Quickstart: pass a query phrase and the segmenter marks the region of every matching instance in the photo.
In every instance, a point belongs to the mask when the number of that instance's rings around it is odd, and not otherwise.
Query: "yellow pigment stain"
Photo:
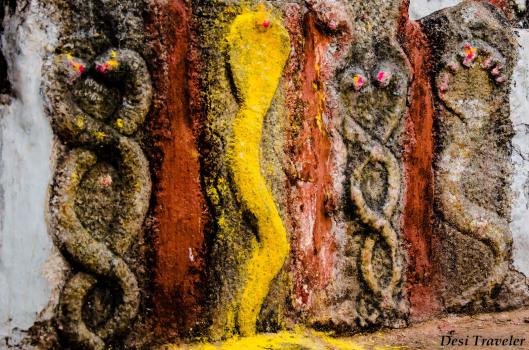
[[[243,350],[289,350],[296,349],[319,350],[364,350],[365,348],[356,344],[353,340],[347,339],[334,338],[323,333],[304,330],[296,330],[291,332],[284,331],[274,334],[261,334],[250,337],[240,338],[236,337],[220,343],[201,343],[190,345],[166,345],[159,350]],[[372,350],[395,349],[401,349],[396,347],[376,346]]]
[[[66,53],[65,56],[66,58],[74,69],[79,72],[83,74],[85,69],[84,65],[76,61],[74,57],[71,53]]]
[[[218,225],[221,226],[225,226],[225,218],[224,216],[220,216],[217,221]]]
[[[119,118],[118,118],[115,123],[115,124],[117,128],[122,129],[124,127],[124,123],[123,119]]]
[[[94,135],[98,141],[103,141],[105,139],[106,135],[104,132],[98,131],[97,133],[96,131]]]
[[[107,63],[109,66],[113,68],[117,68],[119,64],[117,60],[111,60],[107,61]]]
[[[206,190],[208,197],[212,202],[212,204],[216,206],[220,204],[220,199],[218,191],[213,187],[211,186],[209,186]]]
[[[76,126],[80,129],[84,129],[85,123],[84,118],[81,116],[77,116],[76,121]]]
[[[464,47],[466,58],[471,60],[472,59],[475,57],[476,51],[477,51],[475,47],[473,47],[469,44],[468,44]]]
[[[239,200],[257,217],[257,233],[258,239],[254,239],[250,256],[245,268],[246,273],[241,295],[237,318],[240,333],[245,336],[255,335],[256,321],[272,280],[280,271],[289,252],[289,245],[286,231],[271,193],[261,173],[260,147],[264,118],[268,111],[280,81],[282,72],[290,53],[290,42],[288,33],[279,20],[266,10],[264,6],[260,6],[256,11],[242,13],[236,17],[230,28],[227,38],[229,57],[229,62],[238,94],[241,101],[241,107],[233,123],[233,134],[227,150],[227,162],[233,174]]]
[[[315,67],[318,83],[313,83],[313,85],[315,84],[317,88],[316,91],[318,107],[318,111],[316,117],[316,122],[318,127],[320,131],[323,131],[323,115],[325,108],[325,94],[323,85],[320,81],[321,77],[321,67],[318,63]]]
[[[107,65],[112,68],[116,68],[119,66],[119,62],[116,60],[117,56],[117,52],[114,50],[112,50],[110,55],[111,59],[106,62]]]
[[[221,344],[199,344],[187,347],[180,347],[176,346],[166,347],[165,350],[181,349],[204,350],[238,350],[242,349],[247,350],[272,350],[291,349],[295,346],[301,346],[310,349],[316,349],[316,342],[308,337],[294,333],[281,332],[273,335],[264,334],[246,338],[233,338]]]

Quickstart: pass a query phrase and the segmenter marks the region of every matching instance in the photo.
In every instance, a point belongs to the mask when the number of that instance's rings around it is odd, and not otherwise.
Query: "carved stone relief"
[[[208,334],[214,339],[229,337],[237,332],[244,335],[254,334],[266,299],[273,287],[273,280],[278,278],[290,249],[278,199],[283,181],[277,153],[281,154],[281,129],[284,124],[280,101],[271,106],[277,94],[281,94],[279,86],[283,70],[290,53],[290,39],[283,25],[280,12],[274,8],[261,5],[243,7],[227,2],[219,6],[202,8],[197,4],[197,10],[207,11],[208,18],[201,25],[203,44],[208,50],[224,50],[226,56],[210,52],[206,69],[216,77],[208,76],[204,91],[207,117],[203,131],[203,163],[205,191],[215,220],[210,224],[211,235],[209,283],[211,290],[211,323]],[[210,21],[222,21],[222,25],[208,26]]]
[[[153,92],[150,76],[146,63],[140,54],[133,49],[107,47],[113,40],[121,43],[136,39],[134,35],[124,40],[125,29],[113,37],[97,34],[82,45],[77,40],[96,28],[89,17],[85,29],[63,39],[64,45],[53,58],[46,74],[45,90],[54,131],[65,146],[56,172],[51,206],[56,243],[72,266],[72,273],[62,290],[57,318],[58,328],[66,344],[89,349],[107,349],[109,341],[128,330],[137,315],[140,303],[140,292],[136,274],[130,266],[131,248],[139,238],[150,203],[151,185],[149,164],[135,135],[144,122],[150,109]],[[95,53],[106,45],[106,51]],[[126,21],[131,26],[135,21]],[[113,19],[119,22],[119,17]]]
[[[341,142],[346,153],[336,153],[337,160],[345,156],[346,163],[336,167],[343,170],[342,185],[335,191],[341,194],[339,213],[335,218],[335,226],[344,233],[334,286],[330,289],[335,295],[329,308],[329,319],[318,322],[330,322],[345,330],[361,327],[384,325],[400,326],[405,324],[408,305],[402,289],[404,278],[404,265],[400,225],[403,187],[402,164],[402,136],[410,74],[406,58],[396,39],[400,2],[385,2],[354,5],[348,9],[353,25],[352,41],[349,51],[337,70],[334,86],[338,98],[339,114],[335,123],[340,133],[334,136],[335,142]]]
[[[332,337],[383,328],[401,328],[444,312],[493,311],[529,304],[528,280],[512,261],[512,225],[513,183],[512,163],[517,131],[523,147],[523,130],[514,130],[509,98],[517,55],[514,25],[513,7],[502,1],[467,1],[433,14],[418,23],[408,20],[408,1],[282,0],[277,1],[199,0],[90,0],[33,0],[32,17],[45,7],[47,17],[39,30],[53,34],[53,43],[36,45],[22,54],[9,53],[7,62],[31,56],[26,62],[44,62],[40,95],[45,103],[41,123],[48,115],[55,140],[48,214],[38,218],[43,224],[49,218],[49,228],[64,277],[57,284],[48,320],[41,317],[24,345],[33,342],[42,349],[115,349],[180,348],[167,342],[201,340],[198,349],[226,339],[226,347],[263,341],[275,348],[332,346],[351,348],[353,343],[339,343]],[[18,100],[17,86],[8,75],[0,90]],[[17,48],[14,27],[10,28],[10,49]],[[12,116],[19,126],[31,120]],[[31,91],[33,97],[39,95],[37,80]],[[10,166],[1,158],[0,170]],[[33,124],[30,135],[40,133]]]
[[[472,2],[466,2],[458,6],[445,10],[426,18],[422,22],[432,47],[438,112],[437,121],[437,152],[435,164],[437,221],[435,227],[434,257],[437,263],[443,301],[446,308],[460,311],[463,307],[477,309],[501,303],[509,293],[520,294],[521,290],[506,291],[502,286],[507,279],[521,278],[510,266],[512,241],[508,220],[511,208],[510,185],[511,178],[510,147],[513,130],[509,115],[509,93],[513,64],[516,58],[516,42],[506,19],[494,6]],[[494,301],[495,295],[501,301]]]

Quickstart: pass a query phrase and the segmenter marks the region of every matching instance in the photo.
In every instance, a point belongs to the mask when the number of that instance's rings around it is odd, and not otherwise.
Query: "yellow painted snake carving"
[[[233,125],[233,135],[227,151],[228,165],[234,180],[238,198],[242,205],[254,215],[257,221],[257,237],[253,240],[251,256],[245,267],[246,273],[237,316],[240,333],[246,336],[254,334],[256,329],[256,322],[262,305],[268,293],[270,283],[282,267],[289,251],[286,231],[273,198],[260,169],[260,147],[264,118],[267,113],[279,83],[283,69],[290,52],[290,43],[288,34],[282,24],[262,7],[256,11],[243,13],[237,17],[231,25],[227,39],[228,43],[229,63],[241,105]]]

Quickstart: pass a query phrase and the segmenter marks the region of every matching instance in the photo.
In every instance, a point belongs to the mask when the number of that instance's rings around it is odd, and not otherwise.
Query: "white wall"
[[[511,229],[514,241],[514,264],[516,268],[527,276],[529,276],[529,30],[519,30],[519,43],[520,47],[518,64],[515,68],[510,101],[511,105],[511,116],[515,129],[516,134],[513,140],[513,150],[512,161],[514,165],[514,175],[512,187],[514,199],[513,205]]]
[[[409,11],[410,19],[417,20],[441,9],[452,6],[456,5],[463,0],[410,0],[410,4]],[[514,0],[514,2],[520,11],[525,10],[526,6],[525,1],[527,0]]]
[[[520,11],[524,11],[526,8],[526,0],[514,0],[514,2]]]
[[[452,6],[456,5],[462,1],[460,0],[410,0],[409,13],[411,20],[417,20],[441,9]]]
[[[52,177],[52,168],[53,136],[49,122],[43,110],[43,100],[40,93],[41,71],[44,56],[53,44],[56,29],[44,16],[45,11],[37,6],[35,0],[31,0],[28,9],[29,15],[23,23],[18,16],[13,16],[4,22],[5,32],[2,38],[2,48],[9,67],[9,77],[13,87],[15,97],[9,106],[0,107],[0,348],[4,348],[6,339],[9,344],[14,345],[24,336],[24,331],[31,327],[36,320],[50,317],[52,307],[57,298],[63,264],[55,251],[51,238],[48,233],[46,220],[49,184]]]

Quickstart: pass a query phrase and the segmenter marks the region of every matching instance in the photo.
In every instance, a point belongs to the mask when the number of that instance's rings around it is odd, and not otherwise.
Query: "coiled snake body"
[[[372,263],[375,244],[377,239],[371,236],[366,238],[361,251],[361,267],[362,275],[369,288],[377,297],[381,298],[383,307],[390,308],[394,306],[393,298],[395,289],[401,278],[401,272],[398,261],[398,237],[391,223],[392,217],[397,206],[401,188],[401,182],[400,169],[397,161],[393,154],[384,146],[373,139],[354,121],[349,120],[347,124],[347,130],[369,156],[362,163],[356,167],[351,177],[351,199],[361,222],[380,235],[388,247],[392,265],[390,283],[385,287],[381,287],[375,276]],[[380,214],[376,209],[369,207],[361,188],[362,174],[369,162],[375,162],[380,164],[386,169],[388,186],[387,191],[387,200]]]
[[[130,137],[143,122],[150,108],[152,89],[150,78],[145,62],[137,52],[125,49],[107,51],[90,67],[82,60],[68,54],[56,55],[51,72],[54,79],[49,79],[48,94],[55,131],[65,143],[75,147],[66,157],[58,170],[56,189],[57,196],[54,204],[57,227],[56,237],[61,249],[65,254],[80,270],[65,284],[60,301],[59,326],[70,342],[84,348],[101,350],[106,348],[105,341],[114,335],[126,330],[137,314],[139,303],[139,291],[136,277],[123,258],[140,231],[148,208],[151,187],[148,163],[138,143]],[[75,199],[83,178],[98,161],[98,155],[109,151],[113,156],[118,155],[117,167],[125,187],[121,195],[120,209],[114,215],[105,242],[96,239],[82,223],[75,211]],[[85,112],[76,102],[72,94],[78,81],[89,74],[96,74],[101,79],[121,86],[124,92],[121,105],[116,109],[111,125]],[[83,308],[89,293],[99,281],[109,282],[121,289],[121,297],[111,316],[96,330],[89,329],[83,320]]]
[[[439,98],[447,109],[445,113],[447,132],[450,136],[450,141],[442,150],[439,156],[437,182],[439,197],[439,207],[447,223],[463,234],[482,242],[491,249],[493,256],[493,266],[485,279],[466,288],[456,296],[449,298],[445,301],[447,307],[460,307],[491,292],[493,288],[502,282],[509,268],[508,259],[511,243],[508,221],[494,210],[488,209],[470,198],[464,188],[464,177],[468,175],[467,171],[474,168],[472,157],[482,150],[480,136],[488,133],[491,121],[490,117],[500,113],[492,102],[502,97],[496,90],[505,81],[501,79],[490,79],[491,74],[487,70],[492,71],[496,65],[503,67],[504,63],[499,53],[484,42],[477,41],[476,53],[480,55],[475,64],[459,65],[457,54],[449,53],[443,62],[451,62],[441,69],[436,78]],[[481,83],[474,85],[467,84],[471,78]],[[487,62],[495,62],[488,67]],[[466,94],[460,93],[463,88]],[[462,52],[465,45],[461,45]]]
[[[353,148],[359,150],[360,156],[355,156],[353,170],[350,177],[350,198],[355,211],[355,216],[367,231],[367,235],[360,249],[360,273],[369,290],[373,293],[383,310],[395,310],[397,306],[395,299],[398,292],[398,287],[402,280],[402,265],[400,260],[398,235],[394,225],[394,216],[401,197],[401,164],[392,152],[389,145],[395,142],[392,137],[405,114],[408,83],[408,74],[403,59],[395,61],[395,57],[403,57],[398,45],[389,39],[381,40],[386,46],[373,48],[377,54],[378,62],[364,62],[351,65],[343,72],[341,83],[343,101],[350,106],[351,115],[344,119],[344,136],[350,143]],[[375,247],[380,238],[385,245],[387,255],[390,261],[390,276],[386,278],[378,278],[374,269]],[[372,175],[371,166],[383,170],[385,179],[381,182],[377,181],[378,189],[374,188],[372,193],[365,193],[364,185],[371,183],[365,178]],[[381,197],[373,203],[366,199],[367,195]],[[393,58],[383,60],[389,53],[394,53]],[[378,316],[374,314],[366,317],[372,321]]]

